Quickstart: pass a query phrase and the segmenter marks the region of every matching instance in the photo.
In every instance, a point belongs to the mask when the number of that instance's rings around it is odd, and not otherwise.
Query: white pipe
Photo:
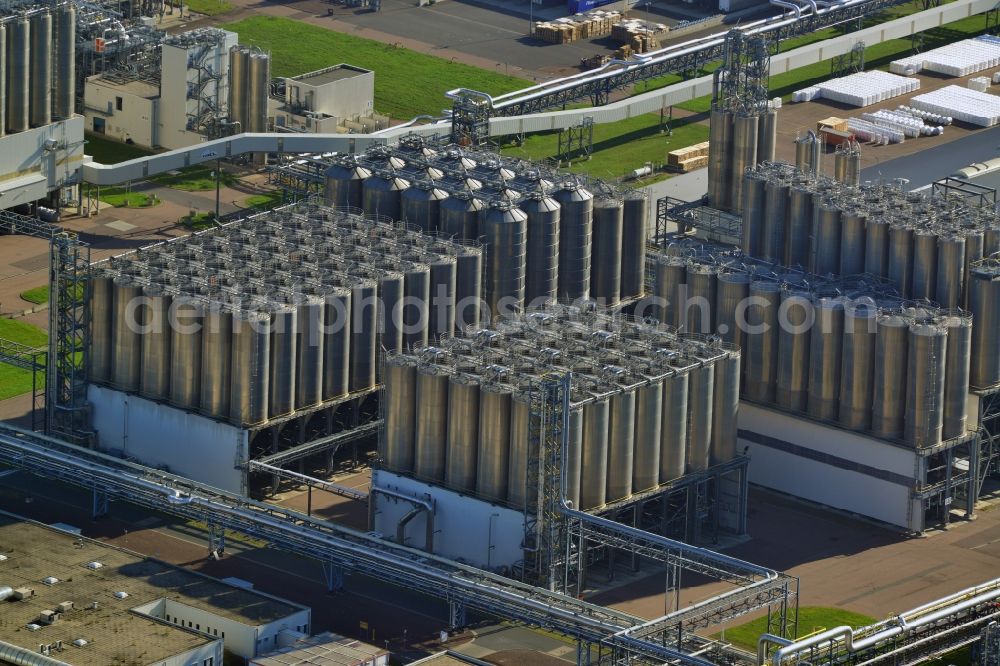
[[[796,4],[782,0],[770,0],[770,5],[780,7],[786,9],[790,9],[794,11],[796,15],[796,19],[800,19],[802,14],[800,6]]]
[[[764,633],[759,637],[757,645],[757,661],[758,665],[764,664],[766,659],[766,651],[768,643],[784,647],[792,644],[792,640],[783,637],[768,633]]]
[[[50,657],[50,656],[11,644],[4,641],[0,641],[0,662],[13,664],[15,666],[71,666],[65,662]]]

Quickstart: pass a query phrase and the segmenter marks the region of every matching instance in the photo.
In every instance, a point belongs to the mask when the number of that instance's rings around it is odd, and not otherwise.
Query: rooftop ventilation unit
[[[93,570],[101,569],[104,565],[98,561],[92,561],[85,564],[86,568]]]
[[[42,626],[35,623],[30,623],[26,625],[26,629],[33,632],[39,630]]]
[[[44,578],[41,582],[48,586],[54,585],[60,582],[60,580],[52,575],[48,577]]]
[[[118,591],[113,594],[115,598],[120,600],[128,598],[130,595],[126,592],[122,591]]]
[[[73,643],[71,644],[77,647],[83,647],[87,645],[89,643],[86,640],[81,638],[82,639],[77,639],[71,642]]]

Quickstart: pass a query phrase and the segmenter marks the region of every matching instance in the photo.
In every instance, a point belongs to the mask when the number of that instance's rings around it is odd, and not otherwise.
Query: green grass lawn
[[[215,227],[215,216],[213,212],[200,212],[196,213],[192,213],[180,219],[180,224],[186,228],[193,231],[199,231],[210,228]]]
[[[49,285],[43,285],[28,290],[20,294],[21,299],[34,304],[43,304],[48,302],[49,298]]]
[[[216,186],[215,177],[215,164],[205,164],[184,168],[177,175],[166,174],[149,178],[151,182],[175,189],[187,191],[205,191],[214,190]],[[237,177],[223,169],[220,178],[221,186],[228,186],[238,182]]]
[[[126,144],[115,140],[102,137],[88,132],[86,138],[85,153],[94,157],[95,161],[102,164],[113,164],[149,155],[151,152],[134,145]]]
[[[0,338],[8,340],[31,347],[44,347],[48,342],[48,337],[43,330],[31,324],[16,319],[0,318]],[[32,372],[1,363],[0,362],[0,399],[4,399],[25,393],[32,389]]]
[[[0,400],[2,400],[26,393],[32,391],[32,372],[24,369],[15,367],[4,363],[0,363]]]
[[[125,188],[117,186],[103,187],[99,189],[99,200],[107,204],[116,207],[149,207],[157,205],[160,202],[155,197],[143,192],[129,191],[127,192]],[[96,187],[92,190],[96,196],[98,192]]]
[[[344,62],[372,69],[375,73],[375,110],[401,120],[421,114],[439,114],[451,105],[443,92],[458,87],[467,87],[493,94],[507,92],[525,87],[529,82],[499,73],[432,56],[285,18],[258,16],[222,26],[239,34],[241,44],[253,44],[270,51],[273,55],[272,76],[292,76]]]
[[[798,636],[802,637],[824,630],[845,625],[856,627],[866,626],[875,622],[874,618],[840,609],[823,607],[800,607],[798,621]],[[746,650],[755,651],[759,636],[767,631],[767,618],[764,616],[738,626],[730,628],[725,631],[725,640]]]
[[[233,9],[233,5],[226,0],[188,0],[184,3],[189,11],[208,16],[214,16],[223,14]]]
[[[269,208],[277,206],[281,204],[283,199],[283,194],[280,190],[264,194],[252,195],[243,200],[241,205],[248,208]]]

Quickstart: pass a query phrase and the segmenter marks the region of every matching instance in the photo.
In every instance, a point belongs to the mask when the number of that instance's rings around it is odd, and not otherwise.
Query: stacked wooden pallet
[[[647,35],[641,35],[637,34],[632,36],[630,45],[635,53],[645,53],[659,49],[660,45],[658,40],[654,37]]]
[[[611,33],[614,27],[621,19],[621,13],[616,11],[593,10],[589,12],[548,21],[536,22],[535,27],[535,36],[549,43],[568,43],[582,39],[587,39],[602,36]]]
[[[668,152],[667,157],[667,165],[672,169],[686,172],[706,167],[708,162],[708,156],[709,142],[705,141],[688,147],[678,149]]]
[[[665,24],[648,22],[636,19],[627,19],[617,23],[613,28],[611,33],[613,38],[618,41],[625,43],[631,43],[634,36],[639,35],[660,39],[668,32],[669,28]]]

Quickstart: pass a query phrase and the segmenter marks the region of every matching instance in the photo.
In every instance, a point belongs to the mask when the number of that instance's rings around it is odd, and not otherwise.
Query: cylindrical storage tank
[[[510,443],[510,434],[512,387],[500,384],[487,384],[480,387],[479,433],[477,455],[476,493],[487,500],[504,502],[507,498]]]
[[[29,129],[29,117],[30,85],[31,77],[29,63],[31,59],[30,42],[31,27],[28,18],[20,16],[8,24],[7,45],[8,43],[6,82],[6,104],[7,108],[6,127],[9,132],[19,132]]]
[[[325,201],[326,205],[338,208],[350,208],[363,210],[363,185],[365,180],[371,176],[371,172],[359,163],[358,159],[353,155],[334,162],[326,172],[326,182]]]
[[[967,428],[967,401],[969,390],[970,365],[973,323],[970,316],[950,316],[943,319],[941,323],[947,332],[946,352],[944,404],[942,437],[946,440],[965,435]]]
[[[325,300],[319,296],[311,295],[304,297],[297,307],[298,336],[296,354],[296,376],[295,409],[301,409],[318,405],[323,399],[325,343]]]
[[[607,489],[606,502],[614,502],[626,499],[632,495],[632,486],[635,446],[635,430],[636,396],[634,390],[625,390],[611,396],[609,400],[609,419]]]
[[[561,206],[555,199],[540,191],[528,196],[521,204],[521,208],[527,216],[526,266],[525,287],[525,304],[529,309],[557,300]]]
[[[985,261],[972,267],[969,279],[970,308],[973,315],[973,326],[971,359],[971,387],[983,389],[1000,383],[1000,336],[996,335],[1000,327],[1000,264]]]
[[[789,186],[786,181],[770,179],[765,183],[765,208],[761,241],[761,257],[776,263],[782,263],[785,255]]]
[[[745,333],[739,320],[739,315],[747,305],[746,300],[749,294],[750,276],[746,273],[741,272],[729,273],[723,272],[718,275],[715,308],[715,331],[725,342],[735,345],[737,349],[743,349],[746,342]]]
[[[621,287],[623,215],[623,202],[618,199],[601,199],[596,202],[593,211],[593,233],[592,256],[598,259],[591,262],[590,297],[597,302],[599,306],[608,307],[617,305],[620,299]]]
[[[365,213],[371,215],[377,215],[396,220],[401,219],[401,193],[410,187],[409,181],[395,175],[393,171],[389,170],[376,173],[364,180],[362,187],[362,206]]]
[[[59,119],[65,119],[71,117],[75,111],[76,87],[75,59],[76,55],[75,41],[76,29],[76,10],[74,5],[66,3],[57,10],[55,24],[56,46],[53,106],[53,116]]]
[[[847,170],[848,153],[838,147],[835,153],[834,176],[835,180],[841,182],[845,182],[846,178]]]
[[[688,402],[689,374],[685,372],[678,372],[664,378],[663,383],[660,452],[659,483],[665,483],[684,475],[687,467],[688,415]]]
[[[232,326],[233,332],[231,354],[230,421],[239,426],[261,423],[268,419],[270,336],[270,317],[262,313],[241,310],[233,313]]]
[[[31,41],[30,56],[31,96],[29,106],[30,124],[35,127],[45,126],[51,123],[52,60],[53,56],[52,41],[52,16],[48,11],[34,15],[31,19],[30,36]]]
[[[439,229],[445,235],[454,237],[458,240],[472,241],[479,238],[479,223],[480,213],[483,208],[483,202],[470,191],[457,191],[439,204]]]
[[[724,210],[729,210],[731,204],[730,191],[730,180],[731,172],[729,168],[733,151],[732,142],[733,114],[719,109],[712,109],[710,113],[710,125],[708,169],[708,200],[711,207]]]
[[[472,375],[456,374],[449,377],[447,415],[445,469],[445,483],[448,487],[460,492],[474,492],[476,487],[477,453],[479,426],[479,380]]]
[[[714,391],[712,413],[712,428],[710,452],[710,460],[713,465],[726,463],[736,457],[737,419],[739,404],[740,364],[740,353],[735,350],[727,350],[722,358],[715,360]]]
[[[455,323],[456,331],[460,331],[466,328],[478,328],[480,324],[482,305],[481,295],[482,291],[483,262],[482,251],[478,248],[467,247],[462,249],[456,258],[456,296]]]
[[[380,449],[380,453],[386,467],[392,471],[408,473],[414,469],[417,403],[416,388],[416,361],[411,357],[400,355],[393,355],[386,358],[384,365],[384,390],[383,397],[384,425]]]
[[[233,46],[229,52],[229,81],[228,104],[228,118],[231,123],[239,123],[241,132],[248,131],[246,118],[247,114],[248,76],[248,59],[249,53],[244,49],[238,46]],[[327,203],[331,202],[328,194]]]
[[[648,490],[658,485],[659,478],[663,407],[662,401],[663,393],[663,380],[656,380],[636,389],[634,439],[635,443],[632,478],[632,490],[638,492]]]
[[[740,213],[743,202],[744,175],[747,169],[755,166],[757,162],[758,117],[754,115],[738,115],[734,118],[733,131],[733,151],[731,163],[730,184],[731,182],[730,203],[734,213]]]
[[[442,482],[445,477],[445,458],[447,443],[449,374],[442,366],[422,365],[417,369],[416,384],[415,465],[414,472],[420,478],[434,482]]]
[[[912,293],[913,239],[914,234],[912,228],[896,226],[889,230],[889,251],[888,278],[897,288],[902,296],[910,297]]]
[[[934,299],[943,309],[954,309],[963,305],[963,301],[966,239],[961,236],[939,236],[937,240],[937,259],[936,290]]]
[[[377,338],[379,307],[376,283],[368,280],[363,280],[352,285],[351,290],[350,376],[349,386],[351,392],[369,389],[375,386],[376,382],[377,351],[378,347]]]
[[[1000,226],[988,226],[984,231],[983,256],[987,257],[1000,251]]]
[[[914,231],[913,237],[912,290],[909,297],[916,299],[925,299],[932,300],[936,297],[937,281],[936,273],[938,240],[935,232],[918,229]]]
[[[7,130],[7,71],[8,55],[7,28],[7,24],[0,24],[0,136],[3,136]]]
[[[680,328],[684,323],[684,296],[687,280],[686,262],[681,256],[656,255],[654,267],[654,283],[655,295],[659,301],[656,317],[662,323],[675,328]]]
[[[426,346],[428,342],[429,326],[429,306],[431,297],[430,268],[426,263],[408,263],[403,265],[404,277],[404,293],[401,305],[402,311],[403,341],[404,347],[413,349]]]
[[[781,302],[781,289],[778,283],[757,280],[750,285],[749,292],[751,298],[746,309],[746,329],[745,341],[741,356],[741,364],[744,376],[744,389],[745,397],[756,402],[771,403],[775,401],[775,391],[778,369],[779,320],[778,315]]]
[[[811,346],[811,337],[816,319],[815,306],[807,293],[785,290],[782,295],[778,318],[778,355],[775,400],[780,407],[791,411],[802,412],[806,411],[809,397],[809,377]]]
[[[762,249],[762,238],[764,226],[765,203],[766,199],[765,179],[755,172],[745,174],[744,181],[742,212],[742,226],[741,247],[744,253],[754,257],[760,256]]]
[[[111,377],[114,321],[113,316],[114,305],[113,290],[113,282],[111,277],[94,271],[88,287],[90,318],[90,338],[89,359],[87,359],[88,377],[90,381],[102,383],[109,381]]]
[[[252,53],[248,60],[248,72],[247,131],[260,133],[268,131],[268,104],[270,80],[270,56],[262,53]]]
[[[825,201],[814,207],[812,225],[812,230],[810,237],[809,271],[819,275],[836,274],[840,269],[841,217],[839,208],[832,201]]]
[[[270,378],[269,416],[273,418],[291,413],[295,408],[295,398],[297,379],[298,356],[297,351],[299,322],[295,306],[274,304],[271,311]]]
[[[805,184],[799,184],[791,187],[789,194],[788,219],[788,230],[784,258],[784,265],[806,267],[809,261],[810,247],[810,237],[813,215],[812,206],[813,198],[812,193]]]
[[[856,275],[864,272],[866,255],[866,219],[864,213],[856,210],[847,210],[842,212],[841,220],[840,259],[839,275]]]
[[[871,417],[873,396],[874,366],[874,358],[877,328],[877,312],[874,306],[865,302],[851,301],[845,305],[843,343],[839,406],[839,421],[844,428],[860,431],[869,430],[872,422]]]
[[[810,336],[809,391],[807,411],[814,418],[828,421],[837,419],[839,402],[842,346],[844,330],[844,310],[843,301],[838,298],[821,298],[815,304],[816,319]]]
[[[481,230],[484,240],[486,271],[485,292],[486,308],[492,318],[524,309],[527,215],[510,201],[501,200],[491,205],[481,219]]]
[[[126,276],[115,280],[113,286],[113,312],[111,384],[117,389],[128,392],[135,392],[139,390],[141,377],[142,343],[140,334],[148,308],[143,306],[141,285]]]
[[[985,235],[980,229],[968,229],[964,235],[965,243],[965,255],[961,281],[962,285],[962,308],[968,310],[969,308],[969,302],[968,281],[972,266],[976,262],[980,261],[983,257],[988,255],[984,255]]]
[[[428,303],[429,320],[428,337],[432,344],[445,337],[451,337],[454,331],[456,318],[457,262],[454,256],[444,255],[428,256],[430,275],[430,299]]]
[[[531,397],[529,393],[519,392],[513,396],[511,403],[510,448],[508,468],[507,502],[515,508],[524,510],[527,499],[527,474],[530,438],[531,434]]]
[[[606,399],[599,399],[583,406],[583,429],[581,463],[580,498],[580,510],[588,511],[602,507],[606,504],[610,415],[610,402]]]
[[[565,452],[562,477],[563,481],[563,495],[573,508],[579,508],[581,500],[581,475],[583,440],[583,407],[571,407],[568,417],[567,447]]]
[[[196,298],[179,296],[173,299],[174,320],[171,325],[170,359],[170,382],[169,401],[172,405],[187,410],[199,409],[200,401],[202,336],[205,311],[203,302]]]
[[[558,300],[571,302],[590,298],[590,285],[592,246],[593,212],[594,205],[593,194],[575,182],[570,181],[563,184],[561,189],[556,192],[555,198],[561,204],[558,280]]]
[[[233,325],[232,311],[224,307],[219,303],[210,303],[205,311],[204,326],[202,334],[200,412],[208,416],[220,419],[228,419],[230,411],[231,369]]]
[[[377,340],[378,348],[395,353],[401,353],[404,348],[403,319],[404,275],[395,271],[385,270],[378,278],[378,326],[379,336]]]
[[[713,265],[698,264],[690,263],[687,267],[686,275],[687,287],[687,303],[679,302],[680,309],[687,311],[682,313],[683,330],[692,333],[710,334],[715,330],[713,318],[715,308],[718,268]]]
[[[904,420],[904,442],[916,447],[928,447],[940,443],[942,437],[945,381],[946,343],[947,334],[941,327],[927,324],[912,324],[909,328],[909,336],[906,391],[906,410]]]
[[[351,291],[347,288],[337,287],[327,291],[324,297],[325,302],[323,319],[324,327],[323,356],[323,401],[345,396],[350,390],[351,324]]]
[[[777,110],[773,108],[768,108],[766,112],[761,115],[758,125],[758,142],[757,157],[758,163],[767,162],[772,162],[775,160],[777,121]]]
[[[908,322],[902,317],[895,315],[880,315],[877,320],[877,327],[874,360],[872,413],[872,431],[876,436],[886,439],[899,439],[903,432],[903,420],[906,402],[907,364],[904,360],[908,358]]]
[[[871,215],[865,221],[865,255],[864,272],[883,278],[888,276],[889,256],[889,227],[884,218]]]
[[[171,337],[170,322],[170,309],[173,297],[163,288],[155,285],[148,285],[142,290],[145,303],[143,320],[141,373],[139,391],[140,395],[155,400],[167,400],[170,389],[170,341]]]
[[[644,190],[634,190],[627,193],[624,199],[623,216],[623,228],[621,258],[621,299],[640,297],[644,292],[644,273],[646,250],[648,207],[648,198]]]
[[[441,203],[449,196],[447,192],[437,187],[433,181],[416,181],[411,187],[403,191],[401,197],[401,215],[403,220],[424,232],[436,231],[439,227],[439,214]]]
[[[709,467],[712,437],[715,369],[713,362],[705,362],[689,370],[688,414],[687,413],[688,426],[686,456],[686,469],[690,472],[703,471]]]

